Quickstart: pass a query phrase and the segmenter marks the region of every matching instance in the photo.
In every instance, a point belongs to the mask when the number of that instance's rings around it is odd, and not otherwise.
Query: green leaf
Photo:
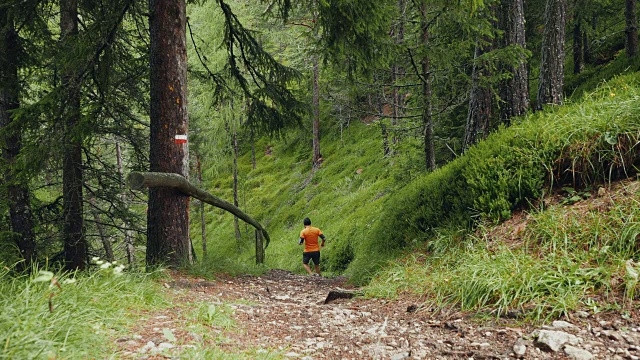
[[[34,282],[49,282],[53,278],[54,274],[53,272],[41,270],[39,273],[39,275],[35,278],[30,281]]]
[[[604,137],[605,141],[609,144],[612,145],[616,145],[618,142],[618,134],[613,134],[609,132],[605,132]]]
[[[170,342],[176,342],[177,339],[169,328],[163,328],[163,334],[166,339]]]

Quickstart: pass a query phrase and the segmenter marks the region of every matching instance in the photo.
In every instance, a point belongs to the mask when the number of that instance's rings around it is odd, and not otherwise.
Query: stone
[[[567,344],[576,345],[580,342],[580,339],[573,335],[565,332],[559,331],[543,330],[539,330],[536,341],[536,345],[538,345],[542,347],[550,350],[554,352],[557,352],[561,350],[563,345]]]
[[[576,326],[568,322],[564,321],[553,321],[552,324],[553,328],[558,329],[563,329],[576,328]]]
[[[578,360],[586,360],[595,359],[594,355],[587,351],[586,350],[571,346],[572,345],[566,345],[564,349],[564,351],[571,359]]]
[[[517,341],[516,344],[514,344],[512,349],[515,355],[519,357],[523,357],[526,353],[527,348],[525,344],[523,342],[519,341]]]
[[[161,352],[162,351],[169,349],[174,348],[174,345],[170,343],[165,342],[161,342],[163,343],[158,344],[157,349],[157,351]]]
[[[398,353],[392,356],[391,356],[390,360],[401,360],[408,359],[410,355],[408,352],[401,352],[403,353]]]

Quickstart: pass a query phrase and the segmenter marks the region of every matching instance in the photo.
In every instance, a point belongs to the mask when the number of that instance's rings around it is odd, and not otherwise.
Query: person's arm
[[[321,247],[324,247],[325,246],[325,242],[326,238],[325,238],[324,234],[320,234],[319,236],[322,240]]]
[[[298,244],[301,245],[304,243],[304,238],[302,237],[300,237],[299,242]]]

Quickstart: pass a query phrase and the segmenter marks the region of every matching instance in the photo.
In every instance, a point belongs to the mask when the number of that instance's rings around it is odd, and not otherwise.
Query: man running
[[[308,218],[304,218],[303,223],[305,228],[301,231],[300,236],[299,245],[305,244],[303,255],[303,265],[309,275],[313,275],[320,276],[320,248],[325,246],[325,238],[320,229],[311,226],[311,220]],[[315,268],[315,275],[312,271],[309,265],[310,260],[312,260]],[[318,237],[322,238],[322,243],[318,245]]]

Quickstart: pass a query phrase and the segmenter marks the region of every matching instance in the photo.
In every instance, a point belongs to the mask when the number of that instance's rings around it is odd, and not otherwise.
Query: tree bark
[[[625,12],[626,26],[625,30],[626,38],[625,45],[627,57],[631,58],[638,56],[638,25],[636,5],[636,0],[625,0]]]
[[[401,109],[404,104],[402,97],[398,88],[398,82],[401,81],[404,76],[404,68],[399,64],[397,63],[392,66],[391,72],[392,70],[393,100],[393,109],[392,128],[396,128],[398,125],[399,119],[402,114]],[[398,46],[404,43],[405,24],[406,18],[405,14],[406,8],[405,0],[398,0],[398,8],[400,15],[398,23],[394,28],[394,41]],[[397,144],[398,138],[395,131],[393,131],[392,140],[393,145]]]
[[[511,73],[511,77],[504,82],[501,86],[500,94],[503,101],[500,116],[502,123],[509,125],[512,117],[524,115],[529,109],[528,63],[525,56],[521,54],[518,65],[510,67],[506,70]],[[505,0],[501,3],[500,12],[500,26],[504,33],[503,37],[504,41],[503,46],[517,46],[525,50],[526,48],[524,6],[524,0]]]
[[[265,248],[263,245],[263,235],[262,231],[256,229],[255,232],[255,236],[256,242],[255,240],[256,258],[256,264],[263,264],[264,262]]]
[[[492,106],[492,102],[491,89],[484,86],[480,83],[481,78],[489,75],[483,64],[479,63],[477,59],[487,51],[483,46],[477,43],[474,55],[474,63],[472,73],[472,87],[470,93],[468,112],[462,149],[463,153],[480,139],[484,138],[488,135]]]
[[[124,241],[128,264],[130,265],[135,262],[135,248],[133,242],[133,236],[131,228],[131,225],[125,217],[124,223],[125,229],[126,227]],[[119,142],[116,142],[116,153],[117,169],[120,181],[120,188],[122,189],[124,182],[123,163],[121,146]],[[125,204],[127,201],[127,197],[125,193],[121,193],[120,197]]]
[[[312,162],[314,167],[319,166],[321,157],[320,148],[320,128],[319,121],[320,123],[319,94],[319,61],[318,56],[314,56],[313,63],[313,145],[313,153]]]
[[[207,253],[207,247],[206,226],[206,222],[204,202],[200,200],[201,227],[202,241],[202,247],[203,259],[207,259],[208,254]],[[203,187],[202,171],[200,158],[196,155],[196,168],[198,179],[198,183],[201,188]]]
[[[578,0],[576,0],[574,4],[574,13],[573,36],[573,62],[574,68],[573,73],[577,74],[581,73],[584,69],[584,49],[583,34],[584,30],[582,26],[582,20],[580,16],[580,10]]]
[[[188,180],[179,174],[172,173],[138,172],[131,172],[128,177],[127,180],[131,189],[138,190],[147,187],[151,189],[155,187],[170,188],[177,192],[179,192],[185,196],[192,196],[211,205],[227,211],[243,220],[262,232],[266,241],[265,248],[269,245],[270,239],[266,231],[258,222],[230,203],[221,199],[193,186]]]
[[[234,206],[239,207],[238,170],[238,151],[237,130],[234,122],[232,125],[232,133],[233,158],[233,198]],[[236,240],[239,250],[240,248],[241,232],[239,226],[239,222],[237,217],[234,217],[234,227]]]
[[[103,248],[105,252],[106,260],[112,262],[115,260],[113,250],[109,237],[106,233],[103,225],[100,218],[100,213],[97,207],[97,203],[95,199],[90,198],[88,203],[92,206],[90,211],[94,218],[95,222]]]
[[[422,93],[423,97],[422,112],[422,119],[424,143],[424,149],[425,163],[427,171],[432,171],[436,169],[436,165],[434,139],[434,132],[432,114],[431,96],[432,96],[430,73],[430,59],[425,50],[421,63],[422,69]],[[427,19],[427,1],[423,0],[421,7],[421,14],[422,44],[426,50],[429,44],[429,25]]]
[[[188,143],[179,144],[174,140],[176,135],[188,135],[187,95],[186,10],[185,0],[149,0],[150,50],[151,75],[150,80],[151,95],[150,100],[150,170],[154,172],[176,173],[188,177]],[[191,254],[189,234],[189,197],[172,188],[150,188],[149,193],[149,200],[147,226],[147,248],[146,259],[147,265],[165,264],[174,267],[191,262]]]
[[[86,268],[88,247],[84,232],[83,203],[82,135],[79,131],[80,113],[80,85],[73,69],[65,69],[62,74],[62,84],[64,91],[64,95],[62,107],[62,113],[64,126],[63,149],[63,226],[65,265],[67,270],[82,269]],[[60,0],[60,20],[62,51],[70,51],[74,39],[78,34],[78,7],[77,0]]]
[[[564,48],[566,16],[566,0],[547,0],[545,8],[545,19],[540,72],[538,93],[537,98],[537,109],[541,110],[545,104],[561,105],[563,102],[564,66],[565,54]]]
[[[18,75],[18,57],[20,50],[17,34],[14,27],[14,20],[11,11],[6,11],[0,15],[0,130],[3,135],[1,140],[2,154],[6,167],[4,178],[13,240],[17,246],[21,256],[25,261],[18,265],[18,270],[27,270],[36,259],[36,247],[33,229],[33,218],[30,205],[30,196],[28,186],[17,178],[18,172],[16,168],[16,161],[22,149],[22,137],[21,130],[15,126],[11,112],[19,107],[19,101],[20,85]]]

